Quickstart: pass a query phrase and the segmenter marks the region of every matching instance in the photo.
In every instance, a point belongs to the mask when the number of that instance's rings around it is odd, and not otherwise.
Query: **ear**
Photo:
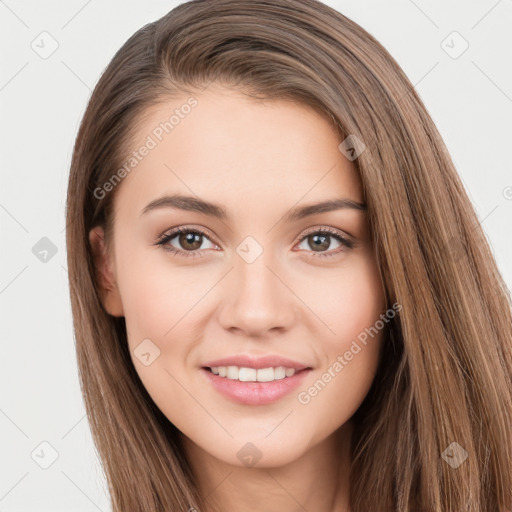
[[[104,308],[110,315],[120,317],[124,316],[124,312],[120,295],[115,278],[114,266],[110,260],[112,256],[107,252],[104,237],[104,231],[102,227],[98,226],[89,231],[89,240],[92,250],[96,272],[95,276],[99,294]]]

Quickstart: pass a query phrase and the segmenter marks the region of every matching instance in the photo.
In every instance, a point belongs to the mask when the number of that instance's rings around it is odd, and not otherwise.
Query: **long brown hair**
[[[191,506],[201,511],[213,508],[199,492],[180,440],[180,432],[156,407],[138,377],[128,352],[125,319],[111,316],[102,308],[88,234],[95,225],[105,226],[107,243],[111,236],[113,200],[122,183],[107,194],[94,193],[118,171],[143,112],[174,95],[196,91],[215,81],[259,98],[296,100],[317,110],[339,131],[341,139],[354,134],[367,147],[354,162],[362,183],[376,255],[389,302],[396,301],[403,307],[391,322],[381,362],[371,389],[354,417],[350,497],[353,512],[387,511],[400,512],[501,512],[512,507],[512,302],[476,215],[438,131],[413,86],[393,58],[369,33],[340,13],[315,0],[194,0],[180,5],[160,19],[141,28],[117,52],[94,89],[78,132],[72,160],[67,200],[67,249],[71,300],[82,391],[93,436],[106,476],[114,512],[188,510]],[[455,469],[441,457],[449,445],[463,448],[469,457]]]

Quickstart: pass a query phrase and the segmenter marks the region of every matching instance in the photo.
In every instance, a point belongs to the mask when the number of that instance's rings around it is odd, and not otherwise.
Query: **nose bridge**
[[[245,248],[240,246],[237,250],[238,255],[235,261],[234,278],[235,280],[236,294],[239,300],[245,300],[248,298],[252,298],[258,301],[265,299],[263,303],[270,303],[272,298],[279,294],[278,285],[283,286],[269,269],[273,267],[273,258],[270,250],[262,250],[260,254],[255,254],[256,248],[249,245],[249,250],[246,254],[240,252]]]
[[[234,267],[229,285],[228,308],[230,312],[228,316],[229,327],[236,327],[247,332],[264,331],[278,327],[288,327],[293,320],[293,295],[275,274],[279,274],[279,270],[275,268],[275,259],[270,250],[265,250],[261,247],[258,255],[256,245],[250,239],[245,246],[243,242],[237,249],[237,254],[234,260]]]

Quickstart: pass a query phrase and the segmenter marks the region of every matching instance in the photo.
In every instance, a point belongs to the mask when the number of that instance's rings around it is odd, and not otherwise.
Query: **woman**
[[[81,383],[93,436],[104,466],[114,510],[283,511],[287,510],[420,512],[427,511],[504,512],[512,507],[512,322],[510,297],[473,209],[439,133],[407,77],[383,47],[357,24],[317,1],[197,0],[185,3],[136,32],[117,53],[94,89],[76,140],[68,188],[67,235],[69,277]]]

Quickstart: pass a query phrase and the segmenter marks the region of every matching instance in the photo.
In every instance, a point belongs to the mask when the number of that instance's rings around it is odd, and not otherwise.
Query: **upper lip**
[[[277,355],[255,356],[241,354],[238,355],[227,357],[208,362],[203,365],[205,367],[231,366],[246,367],[258,369],[282,366],[288,368],[292,368],[299,371],[310,367],[288,358],[282,357]]]

